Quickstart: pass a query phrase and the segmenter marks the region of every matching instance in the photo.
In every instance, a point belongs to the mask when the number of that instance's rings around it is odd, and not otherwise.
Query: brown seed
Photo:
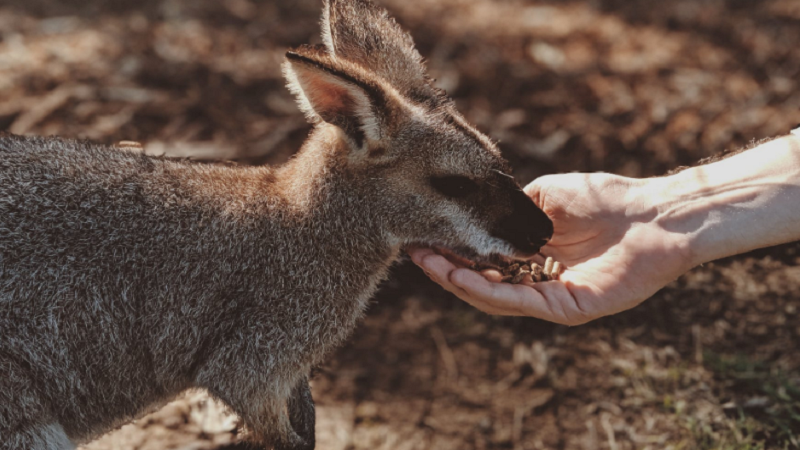
[[[502,269],[496,266],[490,264],[484,263],[474,263],[469,266],[469,269],[480,272],[481,271],[491,269],[496,270],[502,272]]]
[[[520,261],[512,263],[503,267],[491,267],[501,272],[502,276],[501,281],[509,283],[517,284],[522,282],[527,283],[532,283],[557,279],[559,274],[563,271],[564,266],[550,257],[546,258],[544,266],[538,264],[532,261]],[[484,270],[479,268],[474,265],[472,270]]]
[[[525,273],[521,283],[526,284],[533,284],[534,281],[533,280],[532,273],[530,272],[526,272],[528,273]]]
[[[510,282],[513,284],[518,284],[522,281],[526,274],[521,272],[514,275]]]
[[[532,267],[532,278],[534,282],[537,282],[542,281],[542,275],[543,267],[537,264],[533,264]]]

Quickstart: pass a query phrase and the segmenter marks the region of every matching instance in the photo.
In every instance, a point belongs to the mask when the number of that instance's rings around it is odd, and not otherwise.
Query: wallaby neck
[[[347,145],[336,127],[323,125],[316,129],[296,156],[275,171],[273,184],[289,210],[295,224],[301,227],[303,234],[308,234],[307,245],[315,247],[308,253],[316,253],[319,260],[328,260],[332,268],[337,267],[344,271],[352,270],[357,267],[383,275],[386,268],[399,256],[400,246],[388,231],[376,187],[369,185],[377,182],[365,177],[359,177],[347,163]],[[354,276],[343,272],[343,276]]]

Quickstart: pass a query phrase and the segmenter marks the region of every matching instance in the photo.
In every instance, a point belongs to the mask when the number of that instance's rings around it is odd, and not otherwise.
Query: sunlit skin
[[[539,178],[525,188],[526,193],[550,216],[555,225],[555,235],[541,253],[562,262],[567,268],[558,281],[515,285],[499,282],[500,274],[492,270],[476,272],[427,248],[410,248],[409,255],[433,280],[468,303],[489,314],[531,316],[562,324],[575,325],[632,308],[690,269],[705,262],[763,247],[800,240],[800,136],[794,135],[776,139],[724,160],[661,178],[635,179],[600,173],[555,175]]]

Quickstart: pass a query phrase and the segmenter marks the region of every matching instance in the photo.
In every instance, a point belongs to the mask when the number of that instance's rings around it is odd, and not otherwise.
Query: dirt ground
[[[313,381],[320,450],[649,449],[800,449],[800,244],[788,244],[704,265],[675,281],[637,309],[572,329],[532,319],[489,317],[448,295],[409,263],[398,265],[349,343],[330,357]],[[381,0],[413,35],[437,82],[453,96],[468,119],[499,141],[522,183],[544,174],[577,171],[603,171],[638,177],[654,176],[756,139],[783,134],[800,122],[800,0],[595,0],[573,1],[474,0]],[[178,0],[5,0],[0,3],[0,131],[82,137],[106,143],[141,140],[149,152],[206,159],[229,159],[249,164],[280,163],[296,151],[309,129],[284,86],[279,67],[285,48],[317,41],[320,1]],[[236,439],[237,420],[201,393],[196,392],[83,448],[89,449],[214,449]]]

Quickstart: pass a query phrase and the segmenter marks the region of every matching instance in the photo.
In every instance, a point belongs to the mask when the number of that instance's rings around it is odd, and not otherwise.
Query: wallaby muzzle
[[[551,239],[554,229],[552,220],[518,187],[512,191],[510,196],[512,213],[501,219],[491,234],[508,242],[523,256],[533,256]]]

